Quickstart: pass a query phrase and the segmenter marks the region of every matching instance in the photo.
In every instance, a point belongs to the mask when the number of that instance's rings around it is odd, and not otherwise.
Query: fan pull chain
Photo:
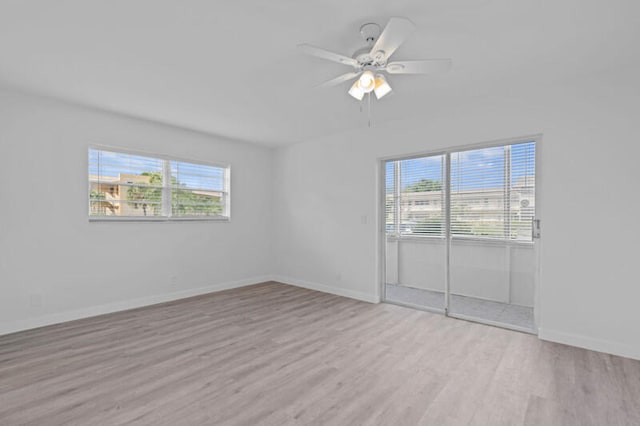
[[[367,108],[367,112],[368,126],[370,129],[371,125],[371,93],[367,93],[366,96]],[[364,107],[365,99],[363,96],[363,98],[360,102],[360,113],[364,113]]]
[[[370,129],[371,125],[371,92],[370,92],[367,94],[368,98],[368,126]]]

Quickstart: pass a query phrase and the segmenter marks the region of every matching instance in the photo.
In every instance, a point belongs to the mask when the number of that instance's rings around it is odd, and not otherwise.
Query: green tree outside
[[[131,203],[135,209],[142,208],[145,217],[148,213],[148,208],[152,211],[154,215],[160,212],[162,208],[162,177],[160,173],[154,172],[143,172],[140,176],[148,176],[149,180],[148,184],[154,187],[148,187],[132,186],[127,189],[127,199],[131,201]]]
[[[208,216],[222,213],[222,200],[218,197],[213,197],[203,194],[197,194],[190,190],[186,189],[186,185],[178,183],[176,177],[171,177],[172,191],[172,215],[177,216],[185,216],[189,215]],[[140,175],[149,177],[148,187],[131,186],[127,192],[127,199],[130,200],[135,209],[142,208],[145,217],[150,213],[157,214],[162,211],[162,177],[160,173],[156,172],[144,172]]]
[[[437,180],[426,179],[422,179],[412,184],[408,185],[404,188],[404,192],[420,192],[441,191],[442,189],[442,182]]]

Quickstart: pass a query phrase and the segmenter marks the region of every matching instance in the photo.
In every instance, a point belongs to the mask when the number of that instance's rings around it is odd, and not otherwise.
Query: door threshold
[[[520,332],[537,336],[538,333],[534,330],[528,328],[501,322],[489,320],[484,319],[472,316],[461,314],[457,314],[449,312],[447,316],[449,317],[477,323],[496,327]]]
[[[445,313],[444,309],[437,308],[408,303],[389,300],[382,300],[382,303],[385,303],[403,307],[410,308],[427,312],[440,314],[444,315]]]

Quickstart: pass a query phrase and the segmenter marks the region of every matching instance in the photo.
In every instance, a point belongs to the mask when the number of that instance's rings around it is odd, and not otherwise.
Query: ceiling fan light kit
[[[364,95],[373,91],[377,99],[380,99],[392,90],[385,78],[382,74],[375,75],[375,78],[371,71],[365,71],[358,80],[356,80],[348,92],[349,95],[360,101],[363,99]]]
[[[360,101],[362,100],[365,94],[364,90],[361,89],[359,85],[359,80],[356,80],[356,81],[349,90],[348,93],[350,95],[356,99]]]
[[[437,59],[387,62],[396,49],[415,31],[415,26],[408,18],[392,17],[382,32],[379,25],[372,23],[363,24],[360,28],[360,32],[367,45],[357,51],[350,57],[307,44],[302,44],[298,46],[304,53],[321,58],[354,67],[354,71],[344,74],[319,85],[319,87],[331,87],[353,79],[358,78],[347,93],[359,101],[363,100],[364,95],[373,91],[378,100],[393,90],[382,73],[395,74],[429,74],[448,71],[451,66],[451,59]]]
[[[362,73],[358,81],[359,85],[365,93],[369,93],[374,90],[375,86],[375,78],[372,72],[367,70]]]
[[[376,75],[374,92],[377,99],[380,99],[392,91],[392,89],[382,74]]]

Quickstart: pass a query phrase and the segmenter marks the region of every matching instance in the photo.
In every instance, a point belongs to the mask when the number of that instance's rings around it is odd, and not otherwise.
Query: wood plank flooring
[[[640,362],[538,340],[533,336],[386,304],[375,305],[271,282],[144,308],[96,317],[0,337],[0,425],[286,425],[291,424],[372,425],[640,425]]]

